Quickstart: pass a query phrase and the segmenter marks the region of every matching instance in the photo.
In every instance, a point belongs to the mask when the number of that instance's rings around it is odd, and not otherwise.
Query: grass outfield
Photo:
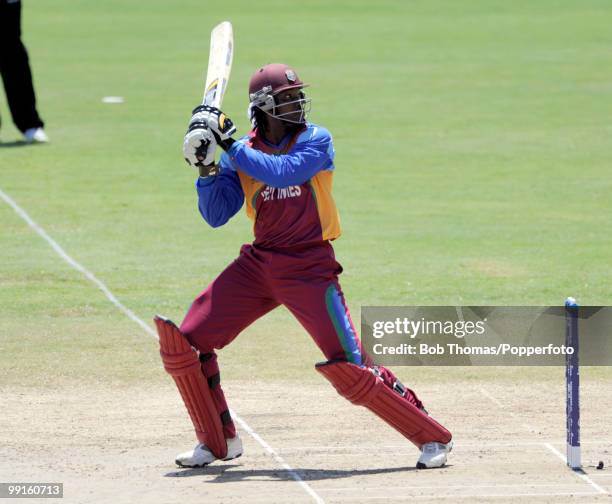
[[[158,311],[180,321],[193,297],[237,254],[240,244],[251,240],[251,225],[242,212],[222,229],[210,230],[197,213],[194,174],[182,161],[181,142],[191,108],[200,100],[211,26],[227,18],[234,24],[236,48],[233,70],[224,108],[242,133],[247,132],[246,91],[249,75],[261,64],[280,61],[291,63],[308,83],[313,103],[311,119],[332,131],[337,152],[335,194],[345,234],[334,245],[345,271],[340,280],[356,321],[362,304],[557,304],[570,294],[586,305],[612,303],[611,141],[612,93],[612,6],[607,2],[352,2],[244,3],[27,0],[24,4],[24,39],[30,53],[39,105],[52,144],[30,148],[9,145],[20,136],[11,124],[5,101],[1,100],[0,188],[17,201],[67,252],[101,279],[121,301],[147,322]],[[113,383],[163,379],[155,342],[108,303],[105,297],[57,256],[6,204],[0,204],[0,313],[0,380],[4,384],[40,385],[90,379]],[[221,357],[228,378],[318,379],[311,366],[320,356],[310,339],[285,310],[279,309],[250,328]],[[102,96],[124,96],[124,105],[103,105]],[[472,369],[470,376],[493,377],[493,370]],[[547,378],[557,371],[531,370]]]

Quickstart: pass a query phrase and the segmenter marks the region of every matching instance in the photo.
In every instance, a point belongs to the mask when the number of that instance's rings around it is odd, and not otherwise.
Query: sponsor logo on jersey
[[[281,200],[289,198],[299,197],[301,194],[301,187],[297,185],[281,188],[277,188],[268,186],[260,192],[261,198],[262,196],[264,202],[277,200]]]

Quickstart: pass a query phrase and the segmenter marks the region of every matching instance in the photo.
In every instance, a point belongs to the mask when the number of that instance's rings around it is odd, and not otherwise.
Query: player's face
[[[281,92],[274,97],[277,105],[276,110],[276,116],[280,116],[291,121],[301,122],[303,113],[301,100],[305,97],[302,89],[296,88],[298,89],[290,89]]]

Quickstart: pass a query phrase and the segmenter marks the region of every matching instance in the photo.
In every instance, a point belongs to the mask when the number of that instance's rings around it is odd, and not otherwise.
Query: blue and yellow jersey
[[[255,130],[235,143],[220,159],[220,175],[198,180],[199,208],[204,219],[213,227],[222,225],[235,215],[246,200],[246,213],[254,224],[255,244],[265,248],[291,247],[335,239],[341,235],[338,213],[332,195],[334,150],[330,133],[322,127],[308,123],[302,130],[284,139],[280,145],[272,145],[263,140]]]

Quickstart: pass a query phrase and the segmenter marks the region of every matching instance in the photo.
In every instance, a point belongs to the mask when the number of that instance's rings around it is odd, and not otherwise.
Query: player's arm
[[[293,185],[299,185],[307,181],[320,171],[333,168],[333,148],[331,136],[327,133],[296,144],[288,155],[270,155],[249,147],[242,143],[235,142],[227,152],[234,164],[247,174],[273,187],[285,187]]]
[[[244,194],[238,177],[235,171],[227,167],[231,164],[224,152],[217,166],[214,162],[217,143],[207,124],[207,120],[202,107],[197,107],[194,111],[183,144],[183,155],[188,164],[197,169],[200,176],[196,182],[196,187],[198,194],[198,207],[201,214],[208,224],[214,227],[222,226],[234,215],[238,212],[244,201]]]
[[[219,227],[223,225],[240,210],[244,201],[244,194],[238,176],[236,172],[228,168],[228,163],[227,156],[224,152],[219,162],[219,168],[218,175],[212,175],[204,177],[199,177],[196,183],[196,187],[198,195],[198,206],[200,213],[209,225],[213,227]]]
[[[231,165],[239,167],[242,171],[254,178],[274,187],[284,187],[301,184],[312,178],[318,171],[333,169],[334,150],[331,136],[328,131],[321,127],[310,128],[303,132],[289,154],[281,155],[270,155],[249,147],[242,142],[236,142],[231,136],[235,130],[232,122],[219,109],[209,109],[206,122],[218,145],[226,151],[232,161]]]

